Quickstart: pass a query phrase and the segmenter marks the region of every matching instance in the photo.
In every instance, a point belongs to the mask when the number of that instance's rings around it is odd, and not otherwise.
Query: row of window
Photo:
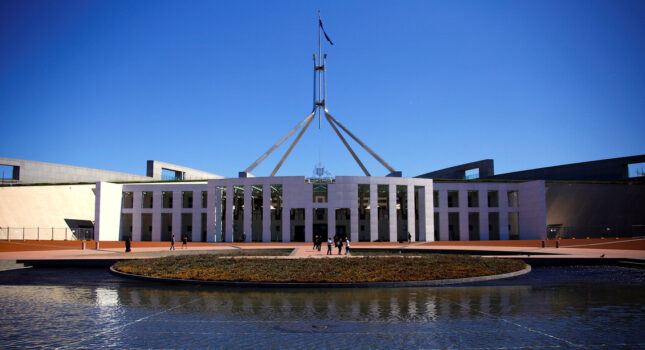
[[[462,236],[466,237],[465,232],[460,232],[460,213],[448,213],[448,240],[453,241],[461,240]],[[480,212],[472,212],[468,214],[468,231],[467,236],[469,241],[481,240],[480,224]],[[490,212],[482,215],[488,215],[488,240],[497,240],[501,239],[500,234],[500,212]],[[519,239],[520,232],[519,223],[519,213],[515,212],[507,213],[508,239]],[[440,217],[439,213],[434,213],[434,220],[435,240],[440,241]]]
[[[193,208],[193,191],[181,191],[181,208]],[[162,208],[173,208],[173,191],[162,191]],[[142,194],[142,208],[153,208],[153,192],[149,191],[144,191]],[[132,208],[134,203],[133,199],[134,195],[133,192],[123,192],[122,197],[122,207],[127,209]],[[207,191],[201,191],[202,201],[202,208],[207,208]]]
[[[487,207],[499,207],[499,191],[495,190],[489,190],[487,193]],[[459,207],[459,190],[448,190],[447,205],[449,207]],[[479,190],[469,190],[467,194],[468,207],[479,207]],[[519,207],[518,190],[507,191],[508,207]],[[434,190],[433,193],[433,197],[434,207],[439,207],[439,191]]]

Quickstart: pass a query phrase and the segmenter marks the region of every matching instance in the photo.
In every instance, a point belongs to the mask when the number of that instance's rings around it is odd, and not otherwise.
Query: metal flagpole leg
[[[342,129],[360,145],[368,152],[378,161],[386,168],[391,172],[397,172],[380,157],[366,145],[353,134],[333,117],[333,116],[326,112],[325,111],[326,116],[327,116],[336,124]]]
[[[305,125],[291,145],[275,168],[270,175],[272,177],[274,176],[288,156],[301,137],[304,133],[314,118],[313,114],[308,117],[309,119]]]
[[[280,140],[261,156],[252,164],[244,172],[250,172],[258,165],[277,148],[286,140],[297,130],[309,119],[315,116],[315,110],[304,119],[295,127]]]
[[[332,127],[343,143],[361,168],[365,174],[367,176],[371,176],[367,169],[365,167],[355,153],[342,135],[330,119],[328,114],[326,112],[326,118],[329,123]]]

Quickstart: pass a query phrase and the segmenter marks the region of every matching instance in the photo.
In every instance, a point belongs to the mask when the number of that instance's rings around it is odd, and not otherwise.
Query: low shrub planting
[[[501,274],[522,270],[525,266],[524,262],[519,260],[484,258],[461,255],[449,255],[433,254],[420,257],[363,257],[322,259],[318,258],[294,259],[216,257],[209,255],[176,256],[150,259],[136,259],[118,262],[115,267],[118,271],[139,275],[164,278],[215,281],[256,282],[304,283],[341,283],[417,281],[461,278]]]

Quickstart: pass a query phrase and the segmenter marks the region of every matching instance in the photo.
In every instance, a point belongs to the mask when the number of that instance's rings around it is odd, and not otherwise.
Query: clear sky
[[[144,174],[148,158],[235,177],[312,110],[313,53],[317,51],[317,9],[322,11],[324,25],[335,46],[328,46],[328,111],[405,176],[414,176],[433,170],[487,158],[495,159],[496,173],[645,153],[645,1],[313,1],[13,1],[0,1],[0,156]],[[319,158],[333,175],[359,175],[363,174],[327,123],[319,130],[316,120],[277,175],[310,175]],[[288,147],[286,143],[253,172],[258,176],[268,175]],[[385,175],[387,171],[362,150],[358,152],[373,175]]]

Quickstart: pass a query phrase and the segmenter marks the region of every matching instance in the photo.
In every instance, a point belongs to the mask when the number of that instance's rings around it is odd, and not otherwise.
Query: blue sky
[[[317,10],[321,9],[325,28],[336,45],[328,47],[328,109],[332,115],[351,130],[395,168],[410,176],[479,159],[494,158],[496,173],[645,153],[645,3],[641,1],[284,1],[27,1],[0,1],[0,156],[144,174],[146,159],[160,160],[235,177],[310,112],[312,105],[312,54],[317,51]],[[362,175],[361,171],[327,123],[320,130],[315,121],[277,174],[310,176],[319,159],[335,175]],[[286,143],[253,172],[259,176],[268,175],[288,147]],[[373,175],[384,175],[388,172],[361,149],[357,152]]]

